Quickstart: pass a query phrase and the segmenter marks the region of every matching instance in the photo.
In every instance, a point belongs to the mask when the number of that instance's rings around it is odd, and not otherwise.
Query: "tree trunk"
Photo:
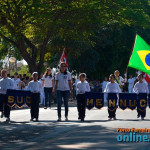
[[[18,48],[20,52],[21,53],[23,58],[27,63],[29,66],[29,72],[31,73],[35,72],[39,72],[38,67],[38,65],[36,63],[36,59],[31,57],[27,51],[26,52],[26,47],[24,41],[21,39],[20,38],[17,42]]]

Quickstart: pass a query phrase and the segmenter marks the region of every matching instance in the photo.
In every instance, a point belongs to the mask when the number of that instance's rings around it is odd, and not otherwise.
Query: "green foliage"
[[[31,73],[29,73],[29,67],[27,65],[23,65],[21,68],[17,68],[17,70],[18,74],[22,74],[21,75],[25,74],[30,77],[31,77]],[[10,72],[11,76],[14,76],[15,71],[12,71]]]
[[[61,55],[62,51],[64,48],[69,62],[70,69],[79,72],[86,72],[90,78],[94,78],[101,79],[113,72],[116,68],[123,74],[125,73],[136,31],[146,40],[150,41],[149,33],[150,13],[150,0],[114,0],[116,1],[108,0],[65,0],[61,1],[55,0],[0,0],[0,38],[2,39],[0,45],[0,58],[3,58],[9,53],[19,59],[24,59],[28,62],[30,72],[36,71],[40,72],[45,69],[43,65],[44,61],[50,62],[50,67],[56,67]]]

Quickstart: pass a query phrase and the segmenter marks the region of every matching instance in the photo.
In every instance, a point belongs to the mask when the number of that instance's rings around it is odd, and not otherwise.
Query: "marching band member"
[[[7,89],[13,89],[13,83],[11,79],[7,77],[7,71],[5,70],[3,70],[1,71],[2,79],[0,79],[0,89],[1,87],[0,92],[2,94],[1,97],[2,95],[1,103],[1,107],[0,105],[2,112],[2,116],[0,117],[3,117],[3,112],[4,110],[4,115],[7,119],[6,118],[6,122],[9,122],[10,120],[10,108],[7,104],[7,99],[6,92],[7,94]]]
[[[47,101],[49,103],[49,107],[51,107],[52,92],[54,91],[54,78],[52,76],[51,68],[47,68],[45,73],[42,79],[43,81],[44,90],[45,96],[45,105],[44,109],[47,109]]]
[[[86,77],[85,73],[81,73],[79,76],[80,81],[78,82],[76,88],[77,102],[78,115],[80,116],[77,118],[82,120],[80,121],[84,121],[85,116],[86,104],[85,96],[85,92],[90,92],[90,88],[89,84],[86,80],[85,81]]]
[[[63,97],[65,109],[65,120],[68,121],[68,102],[70,94],[72,98],[73,93],[72,92],[72,90],[71,73],[67,71],[67,67],[65,62],[61,62],[60,65],[60,69],[58,73],[56,75],[55,81],[56,81],[54,93],[58,94],[57,95],[57,101],[58,107],[57,105],[58,116],[58,120],[56,121],[61,121],[61,111],[62,99]]]
[[[36,121],[38,121],[39,113],[39,108],[40,96],[40,92],[42,92],[42,85],[40,81],[38,81],[38,74],[39,73],[35,72],[32,74],[33,80],[29,82],[28,89],[29,90],[32,92],[32,96],[31,107],[31,120],[32,122],[35,117]]]
[[[107,83],[106,87],[104,91],[106,93],[116,93],[116,94],[121,92],[119,85],[115,82],[115,75],[111,74],[109,77],[109,81],[111,82]],[[115,115],[116,111],[116,108],[114,111],[110,111],[108,108],[108,114],[109,114],[108,118],[110,118],[107,120],[111,120],[113,118],[115,121],[116,119],[116,113]]]
[[[145,93],[149,94],[149,91],[147,86],[145,82],[143,82],[143,75],[141,74],[139,75],[138,76],[138,82],[134,85],[133,92],[138,94],[141,93]],[[140,111],[137,105],[137,117],[138,119],[141,115],[141,120],[144,120],[144,118],[146,115],[146,110],[144,111]]]
[[[17,89],[19,89],[20,82],[21,82],[19,78],[18,79],[18,74],[19,73],[15,72],[14,77],[12,80],[14,87],[12,88]]]

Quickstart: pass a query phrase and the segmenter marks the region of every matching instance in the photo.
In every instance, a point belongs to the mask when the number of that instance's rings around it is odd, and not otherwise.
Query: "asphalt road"
[[[118,133],[116,128],[150,128],[150,111],[147,107],[147,115],[144,121],[136,118],[137,115],[136,110],[132,111],[127,109],[124,111],[120,109],[117,110],[117,120],[108,121],[108,117],[107,108],[105,107],[100,110],[96,109],[88,110],[86,111],[86,115],[85,122],[78,121],[77,111],[76,107],[69,107],[69,121],[67,122],[64,121],[65,118],[62,118],[63,122],[57,122],[57,110],[55,106],[51,109],[46,109],[40,108],[39,117],[39,122],[30,122],[30,109],[16,110],[11,111],[11,123],[6,123],[4,118],[0,119],[0,150],[32,150],[62,149],[62,150],[66,149],[70,150],[83,149],[92,149],[90,150],[97,149],[121,149],[125,150],[132,149],[132,150],[136,149],[145,150],[149,149],[149,142],[118,142],[116,137],[120,134],[121,135],[124,133]],[[64,116],[64,109],[63,107],[62,112]],[[150,137],[150,134],[146,133],[149,137]]]

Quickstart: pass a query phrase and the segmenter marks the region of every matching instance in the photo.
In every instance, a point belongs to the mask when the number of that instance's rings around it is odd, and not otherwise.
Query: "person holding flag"
[[[61,111],[62,99],[63,97],[65,108],[65,120],[68,121],[68,102],[70,94],[72,98],[73,93],[72,92],[72,84],[71,80],[72,82],[71,74],[68,70],[67,72],[67,66],[65,62],[61,62],[59,66],[60,66],[59,71],[60,72],[56,73],[55,81],[56,81],[54,92],[57,96],[56,95],[57,99],[57,106],[58,116],[58,120],[56,121],[61,121]]]

